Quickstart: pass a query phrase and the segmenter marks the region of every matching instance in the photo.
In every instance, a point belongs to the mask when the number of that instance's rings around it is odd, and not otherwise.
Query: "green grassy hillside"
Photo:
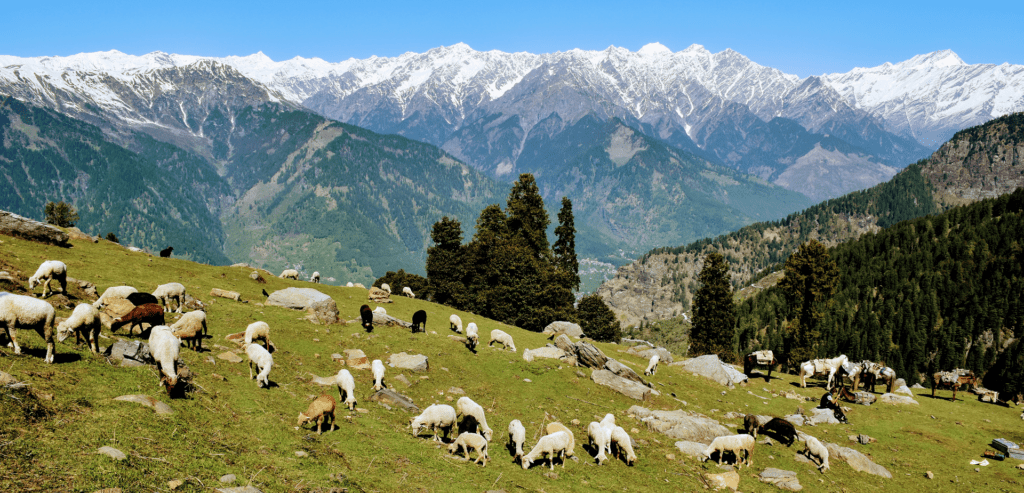
[[[815,405],[770,395],[791,389],[816,400],[821,388],[798,389],[792,375],[729,390],[665,364],[651,380],[662,394],[642,404],[592,383],[589,369],[568,367],[554,360],[522,361],[521,350],[546,345],[545,337],[460,312],[463,322],[477,321],[483,339],[496,327],[513,334],[519,354],[487,348],[483,343],[477,355],[447,337],[449,308],[400,297],[386,307],[389,314],[407,320],[419,308],[428,311],[427,333],[412,335],[406,330],[381,326],[368,336],[357,324],[314,326],[298,312],[263,305],[261,292],[311,284],[268,277],[266,286],[249,280],[250,269],[212,266],[127,252],[115,243],[74,242],[70,250],[0,236],[0,268],[24,281],[43,259],[63,259],[74,278],[95,282],[99,289],[126,283],[148,292],[161,283],[177,281],[209,305],[210,352],[199,354],[183,348],[182,358],[194,372],[198,391],[186,399],[170,401],[159,387],[156,371],[147,367],[119,368],[67,341],[57,344],[56,364],[42,363],[43,342],[37,334],[21,331],[19,340],[26,354],[19,356],[0,346],[0,369],[30,384],[26,390],[0,389],[0,491],[92,491],[115,486],[127,491],[167,491],[169,480],[186,480],[176,491],[210,491],[223,474],[237,474],[237,485],[251,484],[264,492],[345,489],[349,491],[690,491],[703,489],[702,474],[719,472],[718,466],[686,457],[673,447],[675,440],[654,432],[625,412],[634,403],[653,409],[683,409],[706,414],[737,430],[741,420],[722,418],[726,412],[784,415]],[[981,454],[993,437],[1022,440],[1019,411],[977,402],[970,393],[954,404],[943,391],[939,400],[918,394],[918,407],[856,406],[848,415],[852,424],[801,428],[822,440],[856,448],[893,473],[888,480],[855,471],[837,460],[825,475],[793,459],[802,446],[756,446],[752,469],[740,469],[742,491],[777,491],[751,477],[768,466],[796,471],[805,491],[1009,491],[1019,489],[1023,472],[1014,468],[1020,461],[995,462],[977,472],[967,463]],[[495,437],[490,447],[491,463],[483,467],[450,456],[428,438],[412,438],[408,425],[411,414],[369,402],[372,382],[369,370],[354,370],[359,411],[350,413],[338,406],[338,429],[320,435],[295,427],[295,418],[321,390],[338,397],[335,388],[321,388],[309,382],[310,375],[329,376],[340,368],[329,356],[353,348],[362,349],[372,361],[403,351],[430,357],[430,370],[420,374],[388,368],[387,382],[422,407],[459,398],[448,390],[455,385],[484,407]],[[527,428],[527,448],[535,444],[539,429],[551,420],[581,421],[574,429],[580,460],[555,469],[556,479],[542,465],[524,471],[503,448],[510,420],[519,418]],[[247,363],[228,363],[215,356],[234,347],[223,338],[257,319],[269,322],[276,347],[271,389],[260,389],[248,378]],[[617,460],[595,467],[584,449],[587,423],[611,412],[637,442],[638,464],[632,468]],[[366,290],[321,285],[316,287],[335,299],[344,318],[354,318],[366,298]],[[123,394],[148,394],[170,404],[175,414],[161,417],[145,406],[112,400]],[[597,344],[607,354],[642,372],[647,363],[624,352],[625,346]],[[238,291],[248,303],[212,298],[208,294],[213,287]],[[122,450],[129,458],[118,463],[95,452],[104,445]],[[846,437],[861,432],[879,440],[867,446],[854,445]],[[73,286],[70,301],[82,302],[86,294]],[[395,379],[400,372],[409,378],[411,388]],[[936,479],[923,477],[931,469]],[[60,305],[61,295],[49,298]]]

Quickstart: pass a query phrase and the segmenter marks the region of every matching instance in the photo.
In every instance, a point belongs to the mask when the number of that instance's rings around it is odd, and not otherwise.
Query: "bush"
[[[45,222],[61,227],[73,227],[80,218],[74,206],[62,201],[56,203],[51,201],[44,205]]]
[[[577,308],[577,313],[581,327],[585,335],[597,341],[608,342],[617,342],[621,337],[619,325],[614,314],[599,295],[593,294],[583,297],[580,301]]]
[[[112,232],[108,232],[106,236],[107,240],[115,243],[119,243],[119,241],[115,234]]]

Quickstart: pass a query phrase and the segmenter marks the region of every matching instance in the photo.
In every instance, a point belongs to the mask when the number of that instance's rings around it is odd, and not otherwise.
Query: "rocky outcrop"
[[[857,471],[864,472],[885,478],[891,479],[893,475],[885,468],[875,463],[866,456],[860,452],[850,448],[840,446],[834,443],[824,443],[829,452],[830,463],[837,460],[844,461],[852,468]]]
[[[560,359],[566,356],[565,352],[557,347],[551,346],[547,346],[535,349],[525,349],[523,352],[523,359],[527,362],[531,362],[538,358]]]
[[[717,437],[735,434],[717,421],[701,414],[681,410],[669,411],[654,411],[638,406],[633,406],[626,412],[638,418],[650,429],[678,440],[696,442],[708,445]]]
[[[621,377],[649,387],[650,385],[633,370],[627,366],[616,360],[609,358],[605,363],[605,369],[612,372]]]
[[[706,444],[684,440],[675,442],[676,448],[683,454],[693,457],[702,458],[709,444]]]
[[[393,303],[393,300],[390,299],[390,294],[388,291],[381,289],[377,287],[372,287],[369,289],[368,300],[379,304],[388,303]]]
[[[663,364],[669,364],[674,362],[671,354],[665,347],[659,347],[653,348],[646,346],[636,346],[629,348],[626,352],[644,359],[649,360],[654,354],[658,354],[660,357],[660,362]]]
[[[229,299],[236,301],[240,301],[240,293],[233,291],[225,290],[217,288],[212,288],[210,294],[212,296],[224,298]]]
[[[879,397],[878,402],[894,405],[918,405],[919,403],[911,397],[887,393]]]
[[[166,415],[173,414],[173,409],[168,405],[150,396],[137,394],[135,395],[126,395],[114,398],[117,401],[132,402],[153,408],[157,414]]]
[[[601,350],[591,344],[581,341],[576,343],[576,354],[578,365],[598,369],[604,368],[608,358]]]
[[[732,367],[721,362],[716,355],[704,355],[687,361],[677,366],[681,366],[683,370],[708,378],[722,385],[731,386],[747,380],[747,376]]]
[[[313,288],[302,288],[290,287],[285,289],[276,291],[270,294],[270,295],[264,304],[300,310],[308,310],[314,303],[332,300],[329,296]]]
[[[120,363],[121,366],[135,366],[156,364],[146,343],[137,340],[131,341],[118,340],[105,349],[103,354],[111,363]]]
[[[390,407],[397,407],[410,412],[418,412],[421,410],[411,401],[413,399],[386,388],[376,392],[368,399],[373,402],[377,402]]]
[[[591,377],[594,382],[600,385],[608,387],[628,397],[638,400],[644,400],[650,396],[653,392],[651,389],[641,384],[619,376],[612,372],[607,370],[600,369],[593,371]]]
[[[799,483],[796,473],[792,471],[788,471],[774,468],[767,468],[757,477],[761,482],[771,484],[781,489],[789,491],[801,491],[802,487]]]
[[[306,310],[308,311],[307,319],[316,324],[321,325],[327,325],[334,324],[339,322],[339,312],[336,303],[333,299],[328,298],[327,300],[316,301],[312,302]]]
[[[410,355],[404,352],[400,353],[392,354],[389,359],[389,366],[399,368],[415,371],[426,371],[429,369],[428,358],[424,355]]]
[[[562,321],[557,321],[551,323],[543,329],[542,333],[551,336],[556,336],[560,334],[564,334],[570,337],[579,338],[584,335],[582,329],[578,324]]]
[[[345,361],[347,366],[356,369],[367,370],[371,368],[371,362],[362,350],[358,349],[347,349],[343,351],[345,354]]]
[[[70,247],[69,235],[56,227],[9,212],[0,210],[0,235],[4,235],[21,238],[31,241],[63,247]]]

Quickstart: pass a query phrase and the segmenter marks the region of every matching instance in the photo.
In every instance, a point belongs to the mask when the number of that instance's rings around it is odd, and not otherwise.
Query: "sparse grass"
[[[43,259],[59,259],[68,264],[71,277],[95,282],[101,288],[127,283],[149,292],[159,284],[176,280],[209,305],[210,351],[199,354],[181,349],[201,389],[186,399],[170,401],[158,386],[156,372],[149,368],[118,368],[67,341],[57,345],[57,364],[42,363],[42,340],[32,331],[19,334],[26,354],[19,357],[0,347],[0,368],[31,384],[24,390],[0,389],[0,491],[89,491],[116,486],[128,491],[167,491],[169,480],[187,480],[177,491],[209,491],[228,472],[266,492],[347,488],[351,491],[592,491],[690,491],[703,489],[700,474],[718,472],[718,466],[682,456],[674,447],[675,440],[651,431],[625,412],[634,403],[653,409],[685,409],[704,413],[737,430],[742,421],[722,419],[725,412],[783,415],[815,405],[777,397],[762,401],[771,391],[794,390],[816,400],[822,389],[798,389],[789,375],[728,390],[663,363],[653,381],[662,395],[642,404],[591,383],[588,369],[567,367],[554,360],[522,361],[521,350],[547,345],[547,338],[458,311],[464,322],[477,321],[483,344],[475,355],[447,337],[449,308],[396,296],[387,313],[406,320],[419,308],[428,312],[427,334],[415,334],[384,326],[367,335],[357,323],[324,327],[311,324],[299,312],[261,305],[263,287],[269,292],[289,286],[314,287],[308,283],[268,277],[266,286],[250,281],[247,268],[216,267],[128,252],[116,244],[76,242],[70,250],[0,236],[0,262],[29,276]],[[1012,468],[1020,461],[992,462],[978,474],[970,464],[996,436],[1024,442],[1018,410],[980,403],[968,392],[954,404],[945,391],[935,400],[918,390],[919,407],[857,406],[848,414],[852,424],[802,429],[820,439],[856,448],[893,472],[891,481],[855,471],[837,460],[824,476],[793,458],[803,445],[756,447],[753,470],[741,469],[741,491],[778,491],[751,477],[768,466],[796,471],[806,491],[1020,491],[1023,472]],[[384,408],[367,400],[372,392],[370,370],[353,370],[361,412],[349,413],[339,406],[336,430],[318,436],[308,428],[295,430],[295,418],[320,391],[338,392],[308,383],[309,375],[329,376],[340,368],[329,356],[350,348],[362,349],[371,360],[402,351],[429,356],[430,370],[422,374],[388,368],[386,382],[422,407],[435,402],[455,403],[448,389],[457,385],[487,410],[488,423],[496,431],[487,468],[450,457],[427,437],[412,438],[408,427],[409,413]],[[639,464],[631,469],[618,460],[597,468],[577,445],[579,460],[554,469],[559,478],[549,479],[544,465],[523,471],[504,450],[507,424],[519,418],[527,428],[527,446],[532,446],[547,419],[582,422],[574,429],[578,444],[586,443],[586,424],[611,411],[638,443]],[[248,377],[247,363],[207,362],[205,358],[234,347],[223,338],[255,320],[268,321],[277,348],[271,389],[259,389]],[[344,318],[355,318],[366,297],[366,290],[321,285],[316,287],[335,299]],[[119,395],[145,393],[169,403],[176,413],[163,418],[144,406],[111,400]],[[520,354],[487,348],[486,339],[493,328],[513,334]],[[626,346],[597,344],[605,353],[642,372],[647,362],[623,352]],[[214,287],[238,291],[249,304],[211,298],[207,293]],[[105,444],[123,450],[129,458],[119,463],[95,452]],[[846,437],[862,432],[879,440],[869,446],[852,445]],[[408,389],[394,378],[401,372],[413,383]],[[71,299],[77,303],[86,295],[72,286]],[[922,477],[927,469],[936,473],[933,481]]]

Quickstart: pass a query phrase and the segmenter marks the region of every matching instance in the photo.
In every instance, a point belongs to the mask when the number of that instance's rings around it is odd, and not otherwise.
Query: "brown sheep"
[[[306,412],[300,412],[298,416],[297,426],[301,426],[310,422],[315,422],[318,434],[322,434],[322,428],[325,423],[330,425],[329,431],[334,430],[334,414],[336,406],[335,399],[329,395],[322,394],[311,402]]]
[[[158,304],[144,304],[134,308],[128,313],[120,318],[113,321],[111,325],[111,333],[116,332],[121,326],[129,325],[128,334],[132,333],[137,324],[140,328],[140,336],[142,329],[142,324],[147,322],[150,326],[150,330],[153,326],[164,325],[164,308]]]

